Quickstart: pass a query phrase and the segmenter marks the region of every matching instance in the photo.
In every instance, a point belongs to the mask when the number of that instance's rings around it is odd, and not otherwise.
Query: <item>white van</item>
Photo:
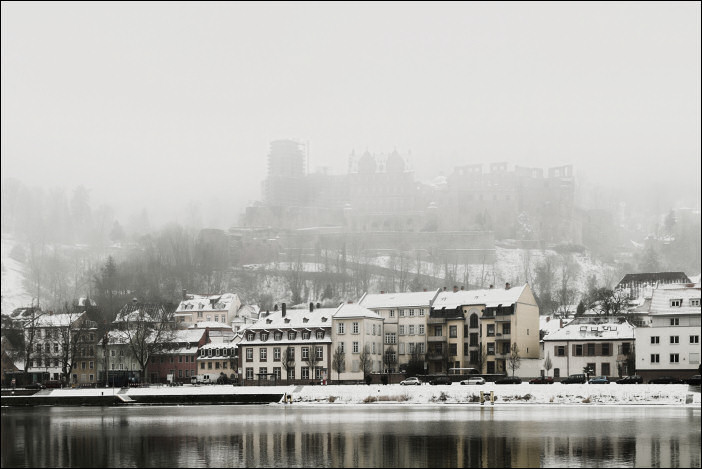
[[[209,374],[198,374],[197,376],[193,376],[191,379],[191,384],[210,384],[214,381],[211,380],[211,375]]]

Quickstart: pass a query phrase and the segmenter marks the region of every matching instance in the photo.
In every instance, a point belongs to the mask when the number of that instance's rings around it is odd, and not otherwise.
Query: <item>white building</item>
[[[441,290],[434,291],[394,293],[364,294],[359,301],[359,305],[377,313],[383,320],[384,338],[383,336],[384,351],[391,354],[396,353],[395,363],[389,361],[383,369],[392,372],[398,371],[402,366],[407,364],[414,352],[423,355],[427,352],[427,342],[426,325],[432,303]]]
[[[343,381],[353,380],[358,381],[364,379],[363,360],[367,361],[367,372],[374,373],[380,372],[384,369],[383,362],[383,342],[384,336],[383,319],[380,315],[361,305],[347,303],[339,306],[333,315],[332,354],[339,350],[343,355],[344,371],[333,376],[338,380]]]
[[[650,306],[645,327],[636,328],[636,366],[637,372],[646,380],[661,376],[669,376],[685,378],[699,373],[700,359],[701,312],[700,299],[700,283],[694,284],[675,284],[659,286],[653,290]]]
[[[554,378],[565,377],[571,374],[582,374],[587,366],[591,375],[614,377],[631,374],[627,367],[627,359],[634,350],[634,327],[626,321],[620,321],[615,318],[580,318],[574,320],[561,329],[552,332],[543,338],[544,352],[549,354],[552,364]]]
[[[183,299],[178,306],[174,314],[175,319],[179,327],[186,328],[197,322],[217,322],[227,324],[231,324],[242,305],[238,295],[231,293],[227,293],[219,295],[200,295],[188,294],[184,291]]]

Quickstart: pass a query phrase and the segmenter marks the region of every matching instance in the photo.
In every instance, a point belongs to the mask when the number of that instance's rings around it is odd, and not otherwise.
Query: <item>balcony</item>
[[[510,341],[511,335],[510,333],[497,333],[495,339],[497,341]]]
[[[511,315],[496,315],[494,318],[496,322],[511,322],[511,320],[513,316]]]
[[[428,317],[426,317],[426,324],[429,325],[435,324],[440,325],[442,325],[446,323],[446,318]]]
[[[440,342],[446,342],[447,340],[448,339],[444,336],[427,336],[427,342],[431,343]]]

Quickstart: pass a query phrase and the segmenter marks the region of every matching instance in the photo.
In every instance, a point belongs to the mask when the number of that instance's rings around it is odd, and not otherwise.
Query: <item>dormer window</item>
[[[260,336],[262,342],[263,341],[267,341],[269,336],[269,333],[265,332],[262,332]]]
[[[274,340],[278,341],[282,340],[282,332],[275,332],[274,335]]]
[[[690,299],[690,306],[697,307],[701,306],[700,305],[700,299],[698,298],[694,299]]]
[[[288,340],[295,340],[296,336],[296,332],[294,331],[289,331],[288,334]]]
[[[671,299],[670,302],[670,306],[673,307],[681,307],[682,305],[682,299]]]
[[[304,340],[308,340],[310,337],[310,332],[308,331],[303,331],[302,334],[302,339]]]
[[[248,333],[247,336],[247,340],[249,341],[253,341],[255,338],[255,333]]]
[[[323,330],[320,330],[316,331],[316,338],[319,339],[324,339],[325,333],[325,331]]]

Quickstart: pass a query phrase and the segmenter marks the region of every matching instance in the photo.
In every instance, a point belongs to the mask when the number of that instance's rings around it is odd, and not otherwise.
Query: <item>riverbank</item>
[[[699,386],[643,384],[620,385],[560,384],[535,385],[526,383],[515,385],[497,385],[491,382],[481,386],[465,386],[455,383],[451,385],[423,386],[382,385],[272,386],[187,385],[174,387],[158,386],[137,388],[46,389],[29,396],[7,395],[3,393],[2,406],[70,405],[95,406],[126,405],[263,404],[281,403],[290,404],[353,404],[394,403],[403,405],[420,404],[480,404],[481,392],[488,404],[492,393],[495,405],[514,404],[653,405],[693,406],[699,408],[702,404]]]

